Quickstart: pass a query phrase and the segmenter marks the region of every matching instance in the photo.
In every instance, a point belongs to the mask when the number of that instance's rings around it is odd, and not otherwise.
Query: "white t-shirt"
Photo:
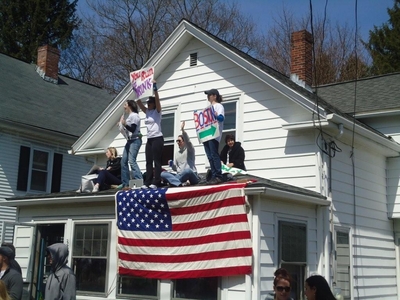
[[[159,112],[155,109],[150,110],[148,109],[147,108],[146,113],[145,124],[147,128],[147,138],[153,138],[163,136],[161,129],[161,112]]]
[[[221,115],[225,117],[224,110],[224,108],[222,104],[220,103],[216,103],[212,105],[215,112],[217,112],[217,116]],[[219,143],[222,137],[222,134],[224,122],[222,121],[223,122],[218,122],[219,128],[219,133],[220,133],[219,137],[216,138],[216,139]]]
[[[131,126],[132,124],[136,124],[136,128],[134,132],[133,133],[128,130],[126,130],[128,134],[129,138],[139,137],[140,128],[141,120],[138,114],[134,112],[131,112],[127,118],[126,121],[126,125]]]

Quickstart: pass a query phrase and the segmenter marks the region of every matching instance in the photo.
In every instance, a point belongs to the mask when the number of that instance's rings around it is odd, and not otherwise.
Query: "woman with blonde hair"
[[[5,284],[1,279],[0,281],[0,300],[11,300],[11,299],[7,291],[7,289]]]
[[[94,193],[100,190],[105,189],[112,185],[121,185],[121,159],[118,155],[116,147],[109,147],[106,152],[107,160],[106,168],[100,168],[98,172],[98,176],[96,180],[95,179],[96,184],[95,184],[92,192]]]

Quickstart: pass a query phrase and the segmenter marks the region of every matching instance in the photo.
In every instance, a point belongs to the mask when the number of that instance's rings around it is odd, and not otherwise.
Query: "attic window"
[[[197,53],[191,53],[190,56],[190,66],[196,66],[197,64]]]

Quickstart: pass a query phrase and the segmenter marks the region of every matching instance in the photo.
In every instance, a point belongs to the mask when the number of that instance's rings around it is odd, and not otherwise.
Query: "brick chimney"
[[[37,63],[37,71],[43,79],[56,83],[58,83],[58,66],[60,55],[60,51],[56,48],[47,45],[38,48]]]
[[[300,80],[310,87],[312,86],[312,47],[313,41],[311,33],[305,30],[293,32],[291,36],[291,74],[297,75]]]

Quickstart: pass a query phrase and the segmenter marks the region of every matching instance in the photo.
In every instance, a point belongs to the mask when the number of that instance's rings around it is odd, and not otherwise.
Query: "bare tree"
[[[91,14],[83,18],[81,29],[76,35],[74,46],[69,49],[63,58],[61,68],[63,72],[82,80],[105,87],[112,92],[116,93],[129,81],[129,72],[140,69],[143,65],[154,53],[176,27],[183,17],[232,45],[248,53],[254,53],[258,47],[259,38],[256,25],[250,17],[242,14],[237,4],[217,0],[86,0],[92,10]]]
[[[314,58],[314,69],[313,85],[318,85],[353,79],[367,76],[368,74],[366,65],[368,60],[367,54],[362,45],[361,41],[357,43],[357,60],[355,60],[355,30],[351,28],[348,24],[338,24],[332,25],[328,19],[318,16],[313,20],[313,25],[311,28],[310,16],[305,16],[299,19],[295,18],[293,13],[285,7],[275,20],[275,24],[264,34],[262,48],[257,51],[259,59],[280,72],[288,76],[290,75],[290,69],[291,33],[297,31],[305,29],[312,31],[314,42],[313,50]],[[356,62],[360,68],[359,72],[355,73]]]

